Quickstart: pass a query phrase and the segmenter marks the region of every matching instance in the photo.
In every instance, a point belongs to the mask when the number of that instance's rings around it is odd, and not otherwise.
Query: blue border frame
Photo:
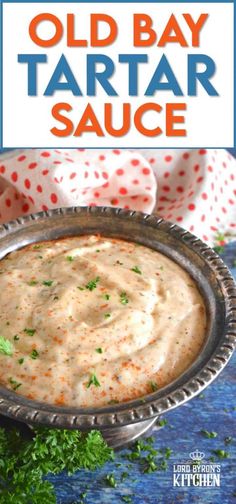
[[[18,148],[25,149],[29,149],[32,147],[11,147],[5,148],[3,145],[3,3],[10,3],[63,3],[68,4],[67,0],[0,0],[0,149],[1,151],[5,150]],[[186,4],[193,3],[229,3],[233,4],[234,12],[234,45],[233,50],[234,72],[233,71],[234,79],[234,93],[233,97],[234,119],[234,132],[233,136],[234,140],[234,145],[226,146],[221,148],[230,148],[236,149],[236,126],[235,128],[236,120],[236,0],[148,0],[147,3],[180,3]],[[104,3],[140,3],[138,4],[146,3],[144,0],[101,0]],[[99,0],[69,0],[70,3],[100,3]],[[140,147],[138,148],[157,149],[162,149],[165,147]],[[42,146],[36,148],[42,148],[49,149],[58,148],[58,146],[52,147]],[[120,149],[135,149],[138,147],[125,147],[119,146]],[[117,148],[117,146],[109,147],[101,147],[101,149],[112,149]],[[190,147],[170,147],[170,149],[181,149],[188,148]],[[74,149],[78,147],[60,147],[66,149]],[[203,146],[196,146],[190,148],[198,149]],[[99,147],[88,147],[91,149],[99,149]],[[209,147],[212,149],[220,147]],[[83,149],[83,146],[79,147]]]

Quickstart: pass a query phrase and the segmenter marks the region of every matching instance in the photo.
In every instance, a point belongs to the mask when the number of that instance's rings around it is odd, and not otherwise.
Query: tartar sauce
[[[0,262],[1,287],[0,294],[0,383],[28,398],[53,404],[85,407],[98,406],[127,401],[152,392],[171,382],[190,366],[201,350],[205,338],[206,318],[204,302],[194,281],[180,266],[162,254],[131,242],[91,235],[44,242],[28,246],[10,254]]]

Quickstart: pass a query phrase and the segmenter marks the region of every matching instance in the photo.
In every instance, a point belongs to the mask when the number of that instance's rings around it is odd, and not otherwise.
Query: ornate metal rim
[[[118,405],[94,409],[87,409],[53,406],[35,401],[29,400],[3,387],[0,387],[0,413],[25,422],[64,428],[78,428],[82,429],[119,427],[146,420],[161,414],[182,404],[196,395],[213,381],[222,370],[233,353],[236,342],[236,287],[233,279],[228,269],[219,256],[208,246],[199,239],[184,229],[157,216],[107,207],[71,207],[46,211],[20,218],[0,226],[0,258],[12,250],[33,242],[39,241],[36,233],[37,225],[44,225],[49,231],[51,223],[62,221],[60,236],[68,234],[63,227],[63,219],[70,218],[78,229],[78,234],[89,234],[85,225],[80,225],[80,219],[91,219],[102,224],[108,231],[103,234],[124,237],[118,227],[130,223],[139,230],[138,238],[134,239],[126,234],[126,239],[152,246],[152,240],[156,241],[154,248],[168,254],[168,248],[173,251],[173,242],[176,247],[175,253],[179,256],[177,262],[183,263],[185,269],[194,270],[195,280],[199,279],[199,285],[205,275],[210,277],[205,281],[207,290],[213,281],[214,285],[209,291],[209,298],[214,299],[216,309],[213,333],[217,332],[217,339],[210,350],[204,347],[199,357],[187,371],[171,384],[156,392],[139,399]],[[23,241],[19,241],[20,233],[29,231],[28,239],[24,236]],[[172,241],[172,247],[164,244],[164,236]],[[160,232],[160,240],[152,237]],[[47,230],[44,239],[48,239]],[[197,265],[200,260],[201,266]]]

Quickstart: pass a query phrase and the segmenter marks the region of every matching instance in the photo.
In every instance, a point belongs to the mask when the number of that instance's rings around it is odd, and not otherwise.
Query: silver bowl
[[[62,237],[98,233],[104,236],[120,238],[142,244],[166,255],[186,270],[196,282],[205,301],[208,322],[205,343],[199,355],[190,367],[172,383],[155,392],[129,402],[97,408],[84,408],[60,407],[28,399],[13,392],[0,386],[0,413],[13,419],[22,421],[26,423],[61,428],[87,430],[94,428],[101,430],[111,446],[118,447],[136,438],[152,426],[161,414],[182,404],[201,392],[205,387],[209,385],[224,367],[232,354],[236,343],[236,288],[230,272],[219,256],[209,247],[187,231],[160,218],[142,213],[107,207],[72,207],[46,211],[20,218],[0,226],[0,259],[10,252],[34,242],[57,239]]]

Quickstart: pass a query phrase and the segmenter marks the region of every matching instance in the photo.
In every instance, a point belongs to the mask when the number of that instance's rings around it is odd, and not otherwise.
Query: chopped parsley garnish
[[[8,380],[12,387],[12,388],[14,391],[18,389],[22,384],[23,383],[18,382],[11,377],[10,376],[9,380]]]
[[[154,392],[158,390],[158,386],[155,382],[151,381],[150,380],[150,385],[152,392]]]
[[[91,385],[93,385],[97,387],[101,386],[100,383],[97,378],[95,374],[91,374],[90,378],[86,386],[86,388],[90,388]]]
[[[162,427],[166,425],[168,423],[166,419],[161,419],[160,421],[159,419],[158,425]]]
[[[127,295],[125,291],[121,292],[120,296],[120,300],[121,304],[126,305],[129,301],[127,297]]]
[[[116,264],[121,265],[123,265],[123,263],[118,260],[117,259]]]
[[[37,250],[41,248],[43,246],[39,244],[38,245],[34,245],[33,248],[35,250]]]
[[[24,331],[27,335],[32,336],[35,334],[36,330],[34,329],[29,328],[25,328]]]
[[[77,288],[81,291],[85,290],[85,288],[84,287],[78,286]]]
[[[28,282],[29,287],[30,286],[34,286],[38,284],[38,282],[34,280],[32,280]]]
[[[216,449],[218,450],[213,450],[213,453],[219,457],[220,459],[229,458],[229,453],[224,450],[220,449]]]
[[[111,317],[111,314],[109,313],[105,313],[104,316],[105,320],[106,319]]]
[[[99,283],[100,277],[97,276],[96,278],[88,282],[85,287],[90,291],[94,290],[97,286],[98,281]]]
[[[109,300],[111,296],[108,294],[103,294],[103,298],[106,300]]]
[[[226,445],[231,443],[233,440],[234,439],[230,436],[228,436],[224,438],[224,441]]]
[[[142,274],[142,273],[139,267],[137,266],[133,266],[135,267],[131,268],[131,272],[132,271],[138,274]]]
[[[36,349],[33,349],[30,355],[31,358],[34,359],[34,360],[38,358],[39,354]]]
[[[125,495],[121,497],[122,501],[128,504],[132,504],[132,500],[131,496]]]
[[[8,356],[12,356],[13,352],[13,346],[10,340],[7,339],[2,336],[0,336],[0,353]]]
[[[96,352],[100,354],[104,352],[103,351],[101,347],[97,348],[96,347]]]
[[[209,432],[209,431],[203,429],[202,431],[201,429],[201,433],[205,436],[210,439],[211,438],[215,438],[217,437],[217,433],[213,431]]]
[[[18,334],[14,335],[13,339],[15,340],[13,341],[18,341],[20,339],[18,335],[16,335]]]
[[[66,258],[68,262],[72,262],[74,259],[74,257],[72,256],[67,256]]]
[[[119,401],[114,399],[113,399],[109,401],[108,402],[109,405],[114,405],[119,403]]]
[[[99,253],[100,251],[100,249],[96,249],[96,252]]]
[[[19,360],[18,358],[18,362],[20,365],[23,364],[24,360],[24,358],[20,358]]]
[[[51,287],[53,283],[53,280],[46,280],[41,283],[46,286]]]
[[[225,248],[225,237],[223,233],[218,232],[215,236],[215,244],[213,248],[218,254],[220,254],[224,252]]]
[[[118,487],[117,486],[117,483],[113,474],[110,474],[106,475],[106,481],[109,485],[110,486],[114,488]]]
[[[53,300],[59,300],[59,297],[57,295],[53,297]]]

